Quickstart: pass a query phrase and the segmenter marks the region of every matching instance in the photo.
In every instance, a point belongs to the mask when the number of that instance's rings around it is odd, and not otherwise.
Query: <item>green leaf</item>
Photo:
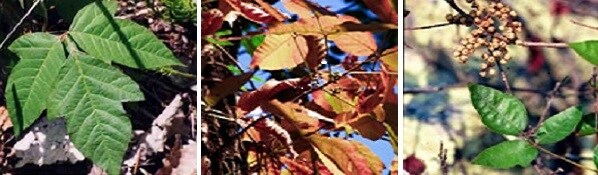
[[[23,130],[31,125],[40,115],[46,107],[46,101],[51,91],[61,66],[64,63],[65,55],[63,44],[54,36],[46,33],[34,33],[22,36],[13,42],[9,48],[13,52],[21,58],[17,64],[13,69],[8,79],[5,93],[7,105],[14,128],[15,135],[19,135]]]
[[[145,99],[136,83],[116,68],[100,60],[87,56],[72,54],[60,71],[55,91],[51,95],[48,102],[48,117],[55,118],[63,115],[66,119],[68,135],[77,149],[87,158],[91,159],[94,164],[98,165],[111,175],[120,174],[121,163],[129,142],[132,136],[131,132],[132,128],[128,117],[121,103],[125,102],[138,101]]]
[[[594,149],[593,161],[595,166],[598,167],[598,147],[597,145]]]
[[[571,107],[551,117],[544,121],[536,134],[536,141],[540,144],[548,144],[557,142],[563,139],[573,132],[575,128],[580,121],[582,117],[583,113],[581,109],[577,107]]]
[[[258,47],[264,41],[265,37],[264,35],[256,35],[258,36],[254,36],[248,39],[242,39],[240,43],[246,49],[249,54],[253,56],[253,53]]]
[[[482,122],[493,131],[497,133],[509,135],[517,135],[524,130],[528,123],[527,112],[522,102],[513,96],[485,86],[473,84],[469,84],[468,86],[470,93],[472,102],[475,109],[482,118]]]
[[[499,169],[505,169],[513,167],[517,165],[524,167],[529,166],[530,162],[535,159],[538,154],[538,150],[531,145],[527,142],[523,140],[515,140],[513,141],[506,141],[499,144],[486,149],[479,154],[473,159],[472,163],[488,167]]]
[[[595,65],[598,65],[598,40],[588,40],[586,41],[570,43],[569,42],[569,47],[570,47],[579,55],[584,59]]]
[[[205,40],[210,43],[213,44],[221,46],[233,46],[234,44],[232,42],[228,41],[224,41],[209,37],[206,37]]]
[[[578,126],[579,130],[577,134],[579,136],[584,136],[592,134],[597,133],[598,131],[596,128],[596,124],[597,122],[596,117],[596,113],[591,113],[583,116],[581,121]]]
[[[133,68],[144,68],[144,69],[176,65],[181,65],[180,61],[173,55],[172,51],[165,46],[151,31],[144,27],[129,20],[115,19],[112,16],[115,12],[117,5],[115,1],[105,1],[101,2],[97,1],[80,10],[75,17],[74,21],[70,28],[69,35],[81,49],[82,49],[88,54],[97,58],[110,62],[115,62]]]

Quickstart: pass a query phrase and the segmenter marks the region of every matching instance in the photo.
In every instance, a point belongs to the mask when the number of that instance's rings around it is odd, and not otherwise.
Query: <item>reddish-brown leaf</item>
[[[390,0],[363,0],[366,6],[380,18],[380,20],[389,23],[398,24],[398,16],[395,9],[392,6]]]
[[[306,61],[309,68],[313,71],[317,70],[317,69],[326,55],[326,45],[324,38],[315,36],[305,36],[306,41],[308,50],[306,57]]]
[[[207,11],[202,11],[201,18],[202,16],[201,27],[201,36],[210,35],[214,33],[220,29],[223,22],[223,14],[220,10],[216,9],[211,9]]]
[[[286,20],[287,16],[286,18],[280,11],[276,9],[268,3],[263,1],[264,0],[255,0],[255,2],[259,4],[265,11],[266,12],[276,19],[278,22],[282,22]]]
[[[356,110],[359,114],[369,113],[383,101],[383,97],[382,96],[385,88],[380,88],[376,90],[370,89],[365,91],[361,94],[359,96],[357,101]]]
[[[274,17],[268,13],[264,11],[261,7],[255,4],[247,2],[243,2],[240,0],[225,0],[226,3],[234,10],[240,13],[242,16],[251,21],[258,23],[268,24],[278,22],[278,20]]]
[[[260,88],[254,91],[243,93],[237,103],[237,115],[242,116],[251,111],[260,105],[261,103],[266,102],[278,96],[282,91],[287,90],[292,90],[298,92],[304,92],[308,90],[309,86],[308,87],[309,79],[304,79],[297,78],[293,79],[289,79],[282,81],[271,80],[267,82]],[[284,93],[279,95],[285,95]]]
[[[304,62],[308,51],[308,47],[305,38],[300,36],[295,36],[291,34],[285,34],[283,35],[267,35],[264,40],[262,44],[255,50],[251,64],[252,69],[258,66],[260,69],[267,70],[276,70],[292,68]]]
[[[217,104],[222,98],[235,92],[241,88],[244,84],[250,80],[253,75],[253,72],[249,72],[236,76],[228,77],[224,79],[221,83],[219,83],[212,88],[207,91],[204,100],[208,106],[213,106]]]
[[[358,117],[358,119],[348,124],[351,126],[351,127],[359,132],[359,134],[365,138],[375,141],[379,139],[385,134],[386,130],[382,122],[378,121],[375,117],[369,114],[363,114]]]
[[[359,66],[358,59],[358,57],[350,54],[348,54],[345,58],[342,63],[342,65],[345,70],[351,70],[358,66]]]
[[[258,121],[258,123],[254,125],[255,128],[260,131],[266,134],[268,134],[275,137],[279,141],[280,141],[287,151],[287,152],[290,156],[294,158],[298,156],[297,152],[295,150],[292,145],[292,141],[291,137],[288,132],[275,122],[271,120],[267,119],[263,119],[263,120]]]
[[[336,14],[327,9],[320,6],[319,5],[308,0],[282,0],[284,7],[289,11],[297,14],[299,17],[304,18],[310,18],[314,16],[313,13],[318,13],[320,16],[325,15],[333,16]]]
[[[292,160],[288,158],[284,157],[280,157],[280,161],[286,165],[288,166],[286,166],[292,174],[297,175],[311,175],[314,173],[311,167],[311,162],[309,162],[302,160]]]
[[[368,56],[375,52],[377,48],[376,42],[372,33],[370,32],[345,32],[343,33],[333,34],[328,37],[331,40],[343,51],[353,55],[360,56]],[[353,17],[345,15],[339,16],[340,21],[345,22],[349,22],[360,23],[359,20]]]
[[[377,174],[381,174],[384,166],[380,159],[374,153],[361,143],[337,138],[330,138],[315,134],[308,137],[310,142],[314,145],[325,155],[329,158],[346,174],[350,175]]]

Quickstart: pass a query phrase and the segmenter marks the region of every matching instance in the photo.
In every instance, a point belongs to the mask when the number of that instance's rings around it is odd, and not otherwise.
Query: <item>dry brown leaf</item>
[[[9,117],[9,113],[7,109],[3,106],[0,106],[0,129],[4,132],[6,131],[13,126],[13,125]]]

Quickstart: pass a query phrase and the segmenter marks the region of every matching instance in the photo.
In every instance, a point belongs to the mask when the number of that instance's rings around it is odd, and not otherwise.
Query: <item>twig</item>
[[[587,25],[576,21],[572,19],[570,21],[575,24],[581,26],[589,28],[594,30],[598,30],[598,27],[592,26]]]
[[[549,94],[546,106],[545,107],[537,125],[531,130],[529,131],[530,135],[532,135],[539,129],[543,122],[546,118],[548,114],[548,112],[551,106],[553,100],[558,90],[561,86],[564,81],[568,79],[566,76],[565,78],[558,82],[557,82],[555,86]]]
[[[245,72],[238,61],[225,49],[221,46],[216,44],[213,45],[215,46],[219,49],[224,53],[226,54],[229,59],[230,60],[231,60],[240,71]],[[249,83],[252,89],[257,89],[255,85],[252,80],[249,80]]]
[[[0,49],[3,48],[4,45],[8,40],[14,33],[18,27],[20,27],[26,18],[31,14],[34,9],[39,3],[42,0],[36,0],[32,5],[28,11],[27,12],[12,29],[6,36],[2,42],[0,44]]]
[[[464,12],[461,8],[459,8],[455,2],[453,1],[455,0],[445,0],[445,2],[446,2],[454,9],[462,16],[466,17],[467,18],[473,19],[473,17],[471,17],[468,13]]]
[[[448,175],[448,166],[446,161],[447,159],[447,149],[445,149],[442,140],[440,143],[440,153],[438,155],[440,162],[440,166],[442,175]]]
[[[543,152],[558,159],[560,159],[564,161],[582,169],[588,170],[591,171],[598,173],[598,170],[593,168],[582,165],[566,158],[562,156],[556,154],[542,147],[537,144],[530,141],[527,141],[533,146]]]
[[[533,47],[540,47],[557,48],[567,48],[569,47],[567,43],[555,43],[537,42],[524,42],[520,44],[520,46]]]
[[[450,23],[446,22],[448,23],[443,23],[431,25],[426,26],[414,27],[405,28],[404,30],[412,31],[413,30],[421,30],[434,28],[441,27],[453,24],[451,23]]]
[[[501,76],[501,80],[502,80],[505,86],[508,93],[512,93],[511,87],[510,87],[508,79],[506,73],[503,69],[500,62],[497,60],[496,59],[496,64],[499,70]]]

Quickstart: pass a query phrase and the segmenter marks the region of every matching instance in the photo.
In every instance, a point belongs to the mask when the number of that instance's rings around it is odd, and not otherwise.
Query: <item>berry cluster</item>
[[[487,7],[481,7],[474,1],[466,1],[471,4],[473,10],[471,10],[468,17],[462,17],[465,15],[448,15],[447,20],[452,23],[457,23],[462,24],[467,22],[467,19],[473,19],[473,23],[474,29],[465,37],[461,41],[453,55],[460,63],[466,63],[470,55],[477,49],[481,47],[486,48],[487,52],[481,55],[483,62],[480,66],[480,76],[485,77],[488,75],[493,75],[497,72],[492,68],[498,64],[506,64],[511,58],[508,54],[507,45],[520,44],[518,36],[522,31],[522,26],[521,22],[516,21],[517,17],[517,13],[501,2],[495,1],[491,2]]]

